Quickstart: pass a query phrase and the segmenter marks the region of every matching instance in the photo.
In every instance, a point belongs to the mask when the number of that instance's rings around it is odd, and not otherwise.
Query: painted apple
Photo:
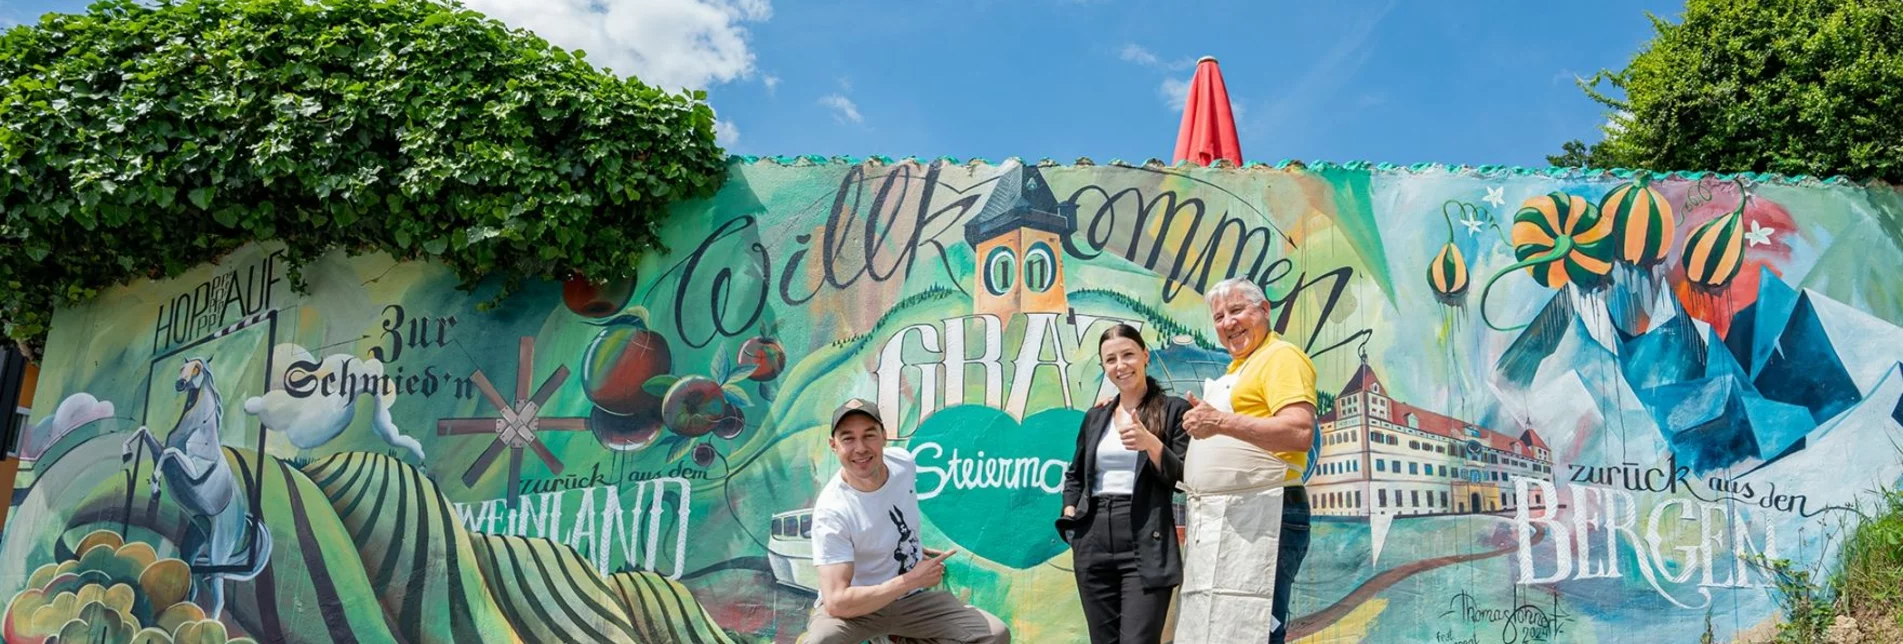
[[[783,372],[786,364],[786,351],[776,338],[760,336],[747,340],[742,346],[736,360],[742,367],[751,367],[747,379],[759,382],[771,381]]]
[[[621,312],[630,300],[634,286],[633,280],[626,279],[597,282],[582,276],[574,276],[565,281],[563,287],[563,299],[567,308],[577,315],[592,318],[605,318]]]
[[[668,389],[662,403],[662,417],[667,427],[679,435],[690,437],[698,437],[718,430],[723,438],[730,438],[744,427],[744,417],[740,407],[729,400],[729,392],[718,382],[705,376],[685,376],[674,382]]]
[[[663,426],[658,413],[653,413],[630,416],[617,415],[595,406],[590,413],[588,425],[595,438],[605,447],[617,451],[636,451],[650,446],[659,435]]]
[[[695,464],[703,468],[711,466],[717,455],[715,448],[711,445],[706,443],[700,443],[693,448],[692,453],[692,459]]]
[[[627,314],[600,324],[603,328],[589,346],[582,367],[582,377],[587,397],[599,407],[611,414],[659,420],[663,397],[645,389],[645,384],[653,377],[669,373],[674,366],[666,338],[650,329],[638,314]]]

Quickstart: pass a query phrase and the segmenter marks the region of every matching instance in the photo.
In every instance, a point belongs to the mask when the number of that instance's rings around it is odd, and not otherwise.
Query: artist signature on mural
[[[1546,609],[1528,602],[1515,607],[1486,607],[1470,594],[1463,592],[1450,597],[1449,608],[1439,615],[1470,625],[1499,626],[1502,644],[1517,644],[1527,642],[1550,642],[1564,631],[1564,625],[1575,619],[1557,603],[1557,595],[1553,596]],[[1444,642],[1465,641],[1478,641],[1477,636],[1458,641],[1449,630],[1436,633],[1436,640]]]

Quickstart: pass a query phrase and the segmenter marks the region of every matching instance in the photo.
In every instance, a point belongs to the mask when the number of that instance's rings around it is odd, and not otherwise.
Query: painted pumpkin
[[[1697,286],[1709,288],[1722,288],[1739,273],[1744,257],[1742,221],[1743,206],[1742,201],[1739,207],[1730,213],[1701,224],[1687,236],[1681,260],[1688,281]]]
[[[1602,216],[1612,220],[1615,256],[1618,261],[1648,267],[1665,260],[1674,239],[1675,227],[1677,222],[1671,207],[1658,192],[1641,182],[1621,184],[1605,195],[1599,207]]]
[[[1609,274],[1611,267],[1609,259],[1612,221],[1601,216],[1601,212],[1582,197],[1555,192],[1527,200],[1516,214],[1510,231],[1516,257],[1522,261],[1514,267],[1525,267],[1542,286],[1555,289],[1573,281],[1587,287],[1599,283]]]
[[[1468,267],[1458,247],[1453,242],[1445,244],[1430,264],[1427,271],[1427,280],[1436,295],[1443,299],[1453,299],[1464,293],[1469,285]]]
[[[1524,267],[1540,285],[1549,288],[1559,288],[1571,283],[1586,287],[1599,285],[1607,279],[1612,266],[1612,221],[1582,197],[1554,192],[1527,200],[1515,215],[1511,231],[1511,239],[1518,262],[1502,270],[1489,279],[1481,298],[1483,323],[1498,331],[1511,331],[1527,326],[1500,327],[1492,323],[1485,309],[1486,296],[1500,278]]]

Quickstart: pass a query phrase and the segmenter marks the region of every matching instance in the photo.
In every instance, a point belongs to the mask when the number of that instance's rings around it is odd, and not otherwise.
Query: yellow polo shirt
[[[1230,394],[1230,408],[1235,414],[1269,418],[1288,405],[1303,402],[1316,405],[1316,371],[1309,356],[1271,331],[1259,347],[1248,356],[1233,361],[1226,372],[1236,378]],[[1231,436],[1215,436],[1210,438],[1193,440],[1186,456],[1186,483],[1197,490],[1212,491],[1266,485],[1274,482],[1261,478],[1272,473],[1282,473],[1283,485],[1299,483],[1307,462],[1307,451],[1270,452]]]

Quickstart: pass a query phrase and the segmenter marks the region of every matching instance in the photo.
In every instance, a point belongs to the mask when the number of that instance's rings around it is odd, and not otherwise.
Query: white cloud
[[[1159,93],[1165,102],[1172,110],[1180,112],[1185,108],[1191,83],[1191,79],[1169,78],[1164,78],[1159,88]]]
[[[716,136],[716,142],[723,147],[731,147],[736,143],[740,135],[739,129],[731,121],[723,120],[717,120],[714,127]]]
[[[1154,66],[1158,63],[1158,59],[1155,54],[1140,46],[1132,43],[1133,44],[1126,44],[1121,51],[1120,56],[1123,60],[1146,66]]]
[[[300,377],[308,374],[310,383],[320,383],[333,376],[341,379],[345,373],[361,376],[367,382],[375,382],[385,374],[384,363],[374,359],[362,359],[346,353],[330,354],[320,362],[304,347],[290,342],[274,346],[272,364],[282,366],[283,374],[273,374],[273,388],[262,396],[246,398],[242,406],[246,414],[256,416],[265,428],[282,434],[298,449],[310,449],[323,445],[336,438],[352,425],[357,415],[359,398],[368,394],[373,400],[371,431],[386,444],[403,449],[419,464],[425,460],[424,450],[416,439],[403,433],[393,420],[391,409],[397,395],[395,389],[376,386],[354,388],[346,385],[333,395],[327,391],[322,395],[298,397],[281,385],[301,378],[291,378],[290,370],[298,368]],[[296,366],[301,364],[318,366],[314,370]]]
[[[1132,43],[1126,43],[1119,52],[1119,56],[1122,60],[1146,67],[1165,70],[1184,70],[1193,68],[1196,64],[1196,60],[1185,57],[1170,61],[1164,61],[1153,52],[1142,46]]]
[[[667,89],[702,88],[751,75],[755,59],[743,23],[768,20],[772,13],[769,0],[467,0],[466,5],[510,25],[528,29],[559,47],[586,50],[589,62]]]
[[[836,93],[824,96],[819,99],[819,104],[831,108],[835,111],[835,117],[842,122],[862,123],[863,119],[856,105],[853,101],[841,94]]]
[[[762,77],[761,81],[770,95],[774,94],[781,79],[775,75],[767,74]]]

